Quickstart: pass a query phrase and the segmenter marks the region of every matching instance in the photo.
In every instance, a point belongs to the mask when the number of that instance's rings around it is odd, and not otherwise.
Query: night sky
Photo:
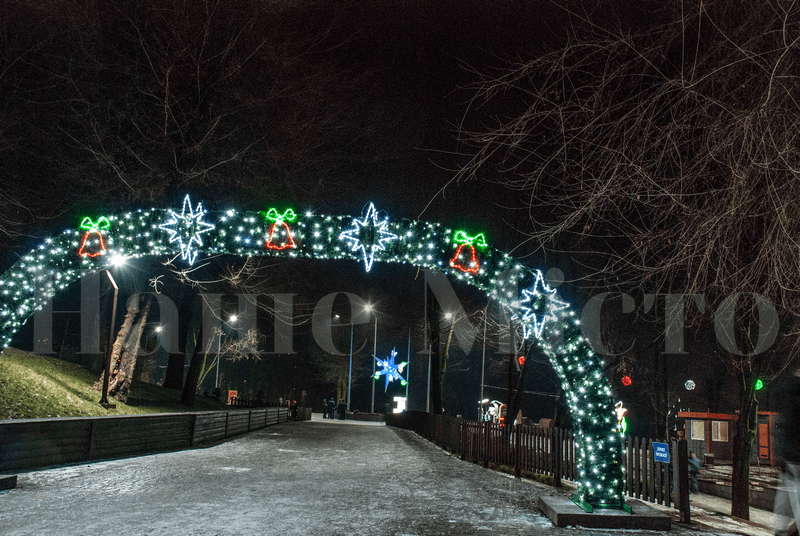
[[[657,16],[641,10],[641,1],[562,4],[530,0],[503,1],[457,0],[301,2],[276,14],[267,14],[240,36],[249,16],[241,4],[210,17],[201,8],[176,1],[161,11],[155,2],[133,2],[121,9],[87,3],[82,11],[66,1],[45,9],[34,2],[3,6],[5,64],[0,83],[4,129],[0,131],[0,187],[9,202],[2,253],[5,267],[16,261],[16,255],[87,212],[151,206],[176,206],[187,192],[214,211],[234,205],[251,210],[282,202],[335,214],[359,214],[370,200],[391,216],[440,222],[451,227],[485,232],[491,244],[508,252],[521,244],[528,221],[517,194],[488,181],[448,184],[470,151],[459,139],[459,128],[478,129],[520,109],[517,102],[494,103],[487,108],[474,101],[476,82],[581,34],[585,23],[568,12],[585,13],[595,22],[625,27],[649,25]],[[420,321],[422,284],[413,270],[378,267],[367,277],[356,263],[347,268],[285,267],[275,270],[276,286],[305,287],[303,301],[312,302],[328,292],[344,290],[378,298],[389,312],[379,326],[385,330],[378,353],[388,354],[393,345],[404,356],[408,329]],[[233,35],[243,64],[215,59],[196,72],[189,68],[198,54],[220,53]],[[455,383],[477,385],[476,348]],[[300,388],[298,380],[313,381],[298,363],[280,373]],[[552,392],[555,384],[551,372],[539,370],[533,389]],[[471,411],[473,391],[463,401],[445,407],[454,414]],[[458,288],[474,311],[486,305],[473,291]],[[130,290],[145,287],[151,267],[143,266]],[[165,121],[161,99],[166,93],[175,113]],[[202,47],[197,41],[209,19],[214,29]],[[541,416],[552,416],[551,398],[543,398]],[[369,344],[370,330],[361,325],[358,344]],[[225,160],[244,146],[248,149],[246,158]],[[328,285],[304,284],[303,278],[333,282]],[[527,243],[514,252],[525,255],[536,246]],[[319,73],[331,73],[319,86],[314,81]],[[195,176],[188,171],[205,167],[211,171]],[[266,44],[262,49],[252,44],[262,38]],[[252,59],[243,52],[257,50]],[[502,376],[491,381],[503,386]]]

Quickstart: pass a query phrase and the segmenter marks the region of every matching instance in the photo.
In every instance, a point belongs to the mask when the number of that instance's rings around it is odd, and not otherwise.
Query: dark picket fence
[[[447,416],[415,411],[409,411],[401,414],[391,414],[386,416],[387,425],[409,429],[460,456],[480,463],[502,465],[513,468],[517,476],[525,472],[552,476],[557,485],[562,477],[574,481],[576,473],[575,441],[571,431],[546,427],[517,425],[512,428],[489,422],[473,422]]]
[[[459,453],[461,448],[461,427],[462,419],[412,410],[396,414],[386,414],[385,419],[387,425],[411,430],[440,446],[453,452]]]
[[[572,431],[553,427],[530,425],[501,426],[497,423],[464,421],[462,419],[416,411],[409,411],[401,414],[387,415],[387,425],[409,429],[466,459],[481,463],[487,468],[490,464],[512,468],[516,476],[529,473],[553,477],[553,485],[559,486],[562,480],[577,481],[576,439]],[[670,445],[670,464],[654,460],[653,439],[628,437],[623,440],[622,463],[624,470],[626,496],[640,500],[680,508],[676,500],[674,474],[676,443]],[[684,475],[683,487],[687,487],[688,473],[682,463]]]
[[[119,458],[212,445],[230,437],[287,421],[289,417],[289,408],[262,408],[260,409],[189,413],[50,419],[11,420],[0,421],[0,473],[105,459]]]
[[[575,440],[572,432],[561,428],[526,425],[503,426],[492,422],[468,422],[462,422],[461,433],[461,457],[481,462],[486,466],[493,464],[513,467],[517,477],[524,472],[552,476],[556,485],[560,484],[560,479],[574,480],[576,473]]]
[[[653,439],[626,436],[624,439],[623,464],[625,471],[625,488],[627,496],[641,500],[669,506],[674,505],[673,480],[672,463],[663,463],[654,460]],[[670,461],[674,458],[674,446],[670,444]]]

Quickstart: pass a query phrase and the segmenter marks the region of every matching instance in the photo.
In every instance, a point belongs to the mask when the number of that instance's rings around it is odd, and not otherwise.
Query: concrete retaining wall
[[[261,409],[189,413],[77,418],[15,420],[0,421],[0,473],[97,460],[127,457],[210,445],[230,437],[289,420],[289,408],[259,408]]]

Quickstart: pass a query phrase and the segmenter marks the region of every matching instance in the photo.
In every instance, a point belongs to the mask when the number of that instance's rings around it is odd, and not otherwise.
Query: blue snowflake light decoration
[[[388,226],[388,218],[378,221],[378,213],[373,203],[370,203],[367,213],[363,220],[353,219],[353,228],[340,233],[340,239],[347,240],[351,247],[351,251],[356,252],[360,250],[362,252],[366,271],[370,272],[376,251],[384,251],[386,247],[385,243],[397,239],[397,235],[387,230]]]
[[[204,246],[200,235],[215,228],[213,224],[202,221],[205,213],[202,202],[198,203],[196,209],[192,208],[190,197],[187,193],[184,200],[181,215],[170,209],[168,210],[170,218],[166,223],[159,226],[159,228],[170,233],[170,242],[178,242],[181,250],[181,258],[189,263],[189,265],[193,265],[198,252],[197,248]]]
[[[523,336],[527,339],[533,334],[537,339],[541,337],[546,323],[559,321],[559,317],[556,313],[569,307],[569,304],[556,298],[556,291],[547,286],[541,271],[537,270],[533,286],[529,289],[522,290],[522,298],[519,303],[519,309],[522,314]]]
[[[405,386],[407,382],[401,375],[402,372],[407,362],[403,362],[399,364],[395,364],[395,358],[397,354],[396,349],[393,349],[389,360],[376,357],[375,358],[382,370],[376,372],[375,377],[376,381],[381,376],[385,376],[385,392],[388,388],[389,381],[400,380],[401,385]]]

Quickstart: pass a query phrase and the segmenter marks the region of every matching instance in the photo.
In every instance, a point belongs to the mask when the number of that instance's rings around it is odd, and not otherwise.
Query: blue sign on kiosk
[[[666,463],[670,463],[669,446],[667,443],[663,443],[653,442],[653,456],[654,461]]]

